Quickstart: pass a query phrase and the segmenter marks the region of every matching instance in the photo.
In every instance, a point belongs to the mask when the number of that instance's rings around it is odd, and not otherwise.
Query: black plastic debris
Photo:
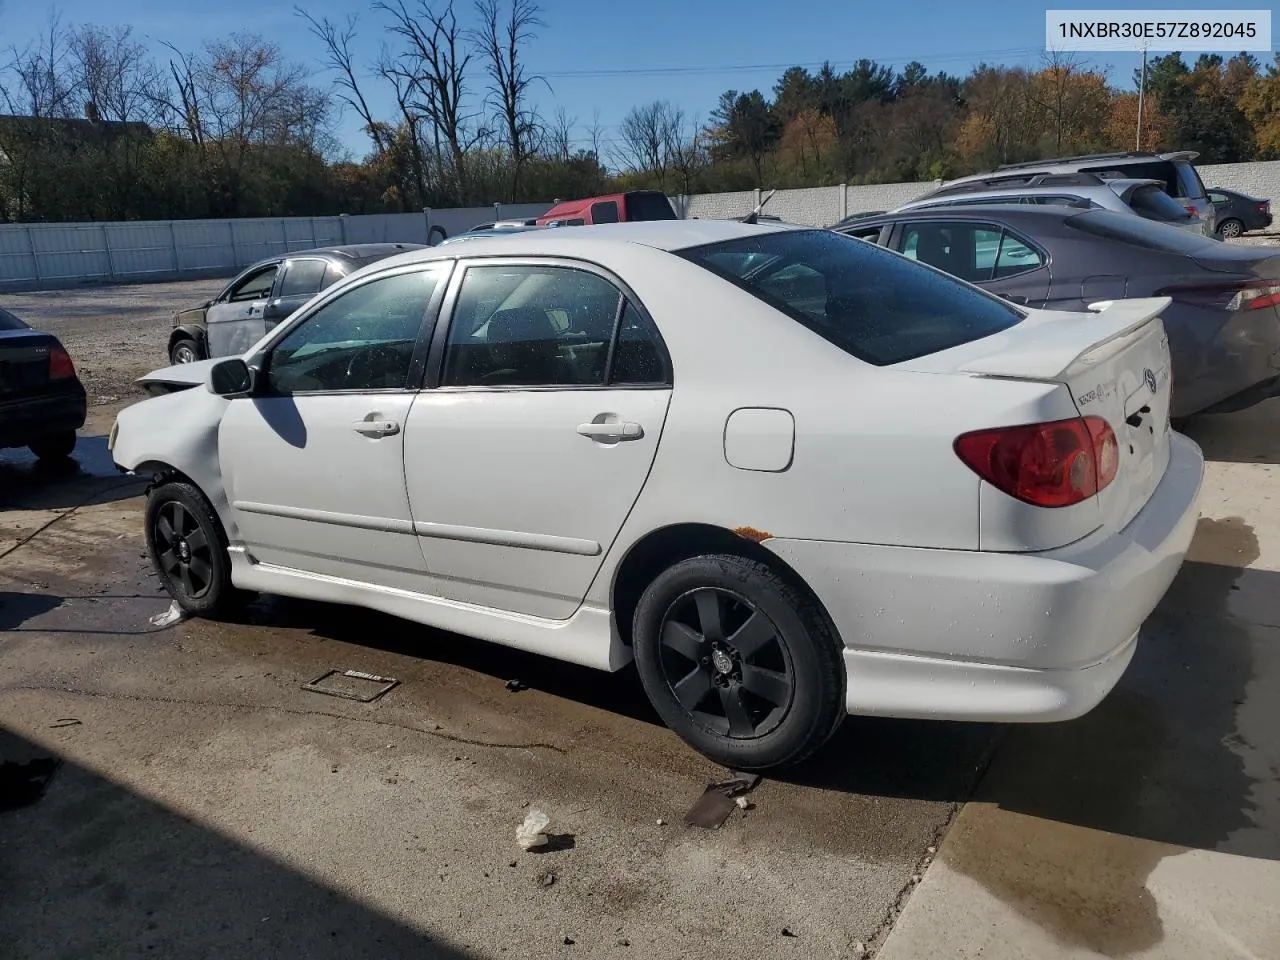
[[[761,780],[758,774],[735,772],[730,778],[708,785],[704,792],[685,815],[685,823],[692,826],[697,826],[707,829],[719,829],[737,806],[735,799],[752,791]]]
[[[25,763],[8,762],[0,763],[0,811],[19,809],[33,804],[42,798],[50,782],[61,764],[60,760],[51,757],[35,759]]]
[[[507,690],[514,693],[523,691],[529,689],[528,685],[518,679],[512,679],[504,686]]]
[[[330,696],[369,703],[383,696],[399,684],[399,680],[351,670],[340,671],[334,668],[309,683],[302,685],[302,689]]]

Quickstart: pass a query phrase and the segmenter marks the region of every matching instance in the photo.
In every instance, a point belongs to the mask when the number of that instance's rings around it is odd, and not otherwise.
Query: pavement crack
[[[59,693],[86,698],[113,701],[221,708],[249,712],[271,712],[297,716],[317,716],[402,730],[421,734],[440,740],[461,745],[499,750],[514,750],[537,749],[550,751],[563,755],[567,751],[559,746],[543,742],[503,743],[465,737],[394,721],[369,717],[359,717],[321,709],[307,709],[265,704],[240,703],[228,701],[200,700],[186,698],[113,693],[73,687],[27,684],[0,687],[0,694],[15,692]]]

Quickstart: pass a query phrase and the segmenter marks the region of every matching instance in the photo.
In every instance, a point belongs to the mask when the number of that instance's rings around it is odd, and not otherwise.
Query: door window
[[[1035,249],[994,225],[954,223],[919,223],[907,225],[904,229],[902,247],[904,255],[936,267],[954,276],[975,283],[1005,278],[1037,268],[1045,262]]]
[[[441,277],[441,268],[432,268],[380,278],[364,283],[326,303],[290,331],[272,350],[267,363],[268,392],[279,394],[405,388],[414,350],[423,326],[424,316]]]
[[[619,222],[618,205],[616,201],[606,201],[593,204],[591,208],[591,216],[593,224],[614,223]]]
[[[622,316],[610,374],[608,380],[610,385],[645,386],[666,385],[671,382],[665,359],[665,352],[657,332],[646,318],[628,301],[624,301]]]
[[[319,291],[328,265],[326,261],[317,259],[300,259],[288,261],[285,265],[285,271],[280,286],[279,297],[287,297],[312,296]]]
[[[273,286],[279,264],[273,264],[250,274],[232,287],[227,298],[228,302],[237,302],[264,299],[268,296]]]
[[[1207,195],[1212,203],[1219,204],[1228,203],[1229,201],[1228,197],[1224,194],[1216,192],[1211,192]]]
[[[1035,249],[1006,230],[1002,234],[999,253],[995,263],[993,279],[1003,279],[1036,269],[1045,263],[1044,257]]]
[[[327,264],[321,286],[321,289],[325,289],[344,277],[343,273],[336,265],[331,262]]]
[[[477,266],[467,269],[454,311],[444,358],[442,386],[603,386],[607,360],[622,297],[617,287],[598,275],[584,270],[555,266]]]

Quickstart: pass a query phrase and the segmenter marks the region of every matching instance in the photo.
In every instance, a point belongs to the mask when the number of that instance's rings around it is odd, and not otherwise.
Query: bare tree
[[[693,192],[695,180],[709,165],[709,155],[700,123],[695,118],[686,128],[681,118],[669,128],[669,132],[672,136],[667,146],[679,193],[687,195]],[[675,117],[682,118],[682,114],[677,109]]]
[[[10,113],[39,118],[50,118],[75,116],[74,87],[67,67],[70,54],[68,33],[62,26],[60,15],[54,13],[49,18],[46,31],[38,41],[21,50],[10,46],[11,62],[8,68],[11,81],[0,86],[0,92]]]
[[[164,106],[167,96],[164,79],[144,44],[135,38],[131,26],[117,27],[110,30],[87,24],[72,31],[69,40],[70,57],[77,86],[86,99],[86,109],[104,121],[154,123],[164,120]]]
[[[527,94],[531,85],[544,78],[528,74],[522,61],[522,48],[534,39],[536,28],[544,26],[536,0],[511,0],[504,16],[502,0],[476,0],[475,7],[481,23],[474,36],[484,59],[485,69],[490,81],[488,91],[490,104],[499,115],[503,138],[511,160],[511,201],[516,201],[521,171],[529,157],[536,151],[539,128],[537,114],[529,107]]]
[[[589,141],[591,145],[591,150],[598,163],[603,161],[602,147],[603,143],[603,127],[600,121],[600,112],[598,107],[593,110],[592,122],[588,130]]]
[[[577,117],[570,118],[563,106],[558,106],[548,132],[546,147],[553,156],[562,162],[568,163],[572,152],[572,132],[577,122]]]
[[[678,140],[683,123],[683,113],[666,101],[655,101],[647,105],[634,107],[623,120],[620,131],[621,141],[617,149],[617,159],[621,165],[634,171],[655,176],[661,189],[665,190],[667,173],[672,163],[672,144]]]
[[[358,81],[351,45],[356,36],[358,17],[354,14],[349,15],[344,25],[340,27],[328,18],[317,19],[302,7],[296,5],[295,12],[308,23],[310,32],[324,44],[326,52],[325,64],[337,74],[336,85],[339,89],[339,99],[354,109],[363,122],[365,131],[379,153],[386,152],[385,127],[376,120],[363,94]]]
[[[457,197],[461,203],[465,200],[465,154],[476,139],[469,140],[466,127],[471,117],[465,113],[466,76],[473,55],[467,48],[463,28],[458,24],[451,0],[439,12],[425,0],[420,0],[412,13],[402,0],[378,0],[374,7],[389,14],[393,20],[390,30],[406,43],[398,58],[399,70],[418,96],[413,105],[424,112],[447,145],[451,156]]]

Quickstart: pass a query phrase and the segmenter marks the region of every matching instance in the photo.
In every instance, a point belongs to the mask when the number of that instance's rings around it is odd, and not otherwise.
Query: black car
[[[421,244],[397,243],[373,243],[300,250],[263,259],[242,271],[214,298],[201,305],[184,310],[174,316],[168,346],[169,361],[176,364],[235,354],[240,343],[246,348],[312,297],[338,280],[374,262],[399,253],[422,248]],[[226,342],[210,344],[209,325],[211,313],[216,322],[228,321]]]
[[[1194,414],[1242,410],[1280,392],[1280,249],[1255,245],[1229,245],[1163,224],[1107,210],[1055,206],[993,205],[908,210],[869,218],[836,229],[843,234],[882,245],[1018,303],[1037,308],[1083,312],[1094,302],[1123,298],[1172,297],[1172,304],[1162,312],[1173,361],[1172,417],[1182,420]]]
[[[6,310],[0,309],[0,448],[27,447],[41,460],[61,459],[70,455],[76,445],[77,431],[86,420],[86,395],[70,356],[56,337],[33,329]]]
[[[1208,192],[1208,197],[1213,204],[1217,213],[1217,233],[1224,238],[1240,237],[1244,232],[1265,229],[1273,223],[1269,200],[1260,199],[1222,188],[1211,188]]]

